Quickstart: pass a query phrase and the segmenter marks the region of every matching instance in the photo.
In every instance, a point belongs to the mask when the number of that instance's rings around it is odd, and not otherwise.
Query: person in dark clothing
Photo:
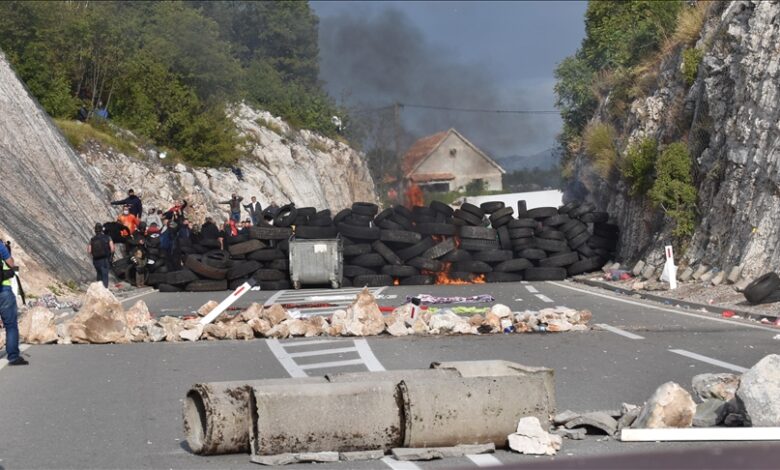
[[[110,261],[115,249],[114,243],[109,236],[103,233],[103,225],[98,222],[95,226],[95,234],[92,238],[87,246],[87,252],[92,256],[93,262],[96,272],[96,281],[100,281],[107,289],[109,277]]]
[[[270,205],[263,211],[263,216],[266,221],[271,221],[279,214],[280,208],[273,200]]]
[[[244,205],[245,210],[247,211],[250,217],[252,225],[257,225],[261,219],[262,213],[262,207],[258,201],[257,203],[256,197],[252,196],[250,204]]]
[[[240,235],[248,235],[249,233],[249,229],[252,225],[251,221],[248,218],[241,223],[241,227],[239,228],[238,233]]]
[[[134,190],[132,189],[128,190],[128,197],[122,200],[115,201],[111,202],[111,205],[125,205],[129,206],[129,212],[140,220],[143,212],[143,207],[142,202],[140,198],[134,194]]]
[[[188,204],[187,200],[182,200],[180,203],[176,204],[165,212],[161,214],[162,219],[168,219],[174,221],[178,224],[181,224],[185,218],[184,210],[187,208]]]
[[[82,122],[86,122],[87,121],[89,117],[89,113],[86,107],[82,104],[77,113],[77,120]]]
[[[230,208],[231,219],[238,223],[240,220],[241,202],[244,198],[236,195],[238,194],[233,193],[230,200],[226,201],[220,202],[220,204],[229,204]]]
[[[220,230],[213,221],[212,217],[206,217],[205,221],[201,227],[200,233],[201,239],[207,240],[205,239],[215,240],[220,238]]]

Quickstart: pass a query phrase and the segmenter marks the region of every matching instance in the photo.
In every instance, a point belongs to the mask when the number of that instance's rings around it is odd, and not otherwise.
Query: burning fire
[[[436,274],[436,279],[435,284],[440,285],[459,285],[478,284],[482,284],[486,282],[484,274],[480,274],[476,276],[470,281],[459,279],[455,279],[450,277],[446,271],[443,271]]]
[[[411,209],[412,207],[419,206],[421,207],[424,206],[424,196],[422,191],[419,186],[412,182],[406,191],[405,195],[406,197],[406,204],[407,208]]]

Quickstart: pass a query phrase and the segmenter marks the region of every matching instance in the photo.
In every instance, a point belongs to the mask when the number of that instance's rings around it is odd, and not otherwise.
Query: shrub
[[[711,2],[707,1],[697,1],[694,5],[685,7],[678,13],[675,30],[671,38],[674,43],[678,44],[689,45],[694,43],[699,37],[707,15]]]
[[[130,156],[138,156],[140,151],[131,143],[114,135],[107,127],[94,122],[84,123],[76,121],[61,119],[55,119],[54,121],[69,143],[75,149],[80,150],[86,142],[92,140]]]
[[[585,129],[584,142],[585,152],[593,163],[596,173],[604,179],[607,179],[615,166],[617,159],[617,150],[615,144],[616,133],[614,128],[608,124],[597,122],[591,124]]]
[[[665,212],[675,223],[673,234],[680,238],[691,236],[694,230],[695,206],[697,196],[696,189],[693,185],[691,157],[686,145],[680,141],[670,145],[663,151],[656,163],[656,179],[649,193],[651,200],[656,207],[661,207]]]
[[[631,194],[635,196],[645,192],[652,186],[652,178],[658,154],[657,142],[649,138],[644,138],[640,142],[632,144],[627,150],[625,158],[623,161],[621,170],[623,176],[629,184]]]
[[[683,61],[682,66],[682,71],[686,84],[690,87],[694,82],[698,74],[698,69],[704,54],[700,48],[690,48],[684,50],[682,54]]]

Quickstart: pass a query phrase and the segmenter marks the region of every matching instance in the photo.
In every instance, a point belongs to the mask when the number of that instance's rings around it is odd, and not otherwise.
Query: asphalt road
[[[690,389],[690,378],[697,373],[737,371],[749,367],[767,354],[777,352],[776,330],[753,323],[722,319],[716,316],[631,300],[569,282],[551,283],[394,287],[381,291],[380,305],[400,305],[408,295],[427,293],[444,296],[490,294],[516,311],[560,305],[593,311],[592,324],[603,324],[607,329],[555,334],[523,334],[476,336],[336,339],[331,343],[306,344],[305,339],[114,345],[33,346],[25,352],[32,366],[0,369],[0,420],[3,430],[0,440],[0,468],[258,468],[244,455],[201,457],[188,452],[181,429],[181,402],[190,385],[197,382],[288,377],[295,374],[318,375],[339,371],[426,368],[433,361],[501,359],[555,369],[558,409],[581,411],[618,408],[622,402],[641,404],[662,382],[675,381]],[[710,446],[729,447],[723,443],[699,444],[627,443],[591,436],[582,441],[565,440],[556,459]],[[219,300],[226,294],[164,294],[153,292],[127,298],[126,307],[142,298],[156,315],[188,315],[209,299]],[[467,457],[405,465],[379,461],[316,465],[318,469],[451,468],[478,465]],[[500,451],[479,464],[533,462],[549,459]],[[297,294],[252,291],[239,301],[238,307]],[[279,357],[307,350],[311,355],[299,356],[280,362]],[[312,465],[296,465],[287,468],[308,468]]]

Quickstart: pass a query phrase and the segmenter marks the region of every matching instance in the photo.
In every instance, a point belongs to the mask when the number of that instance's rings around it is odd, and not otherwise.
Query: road
[[[33,365],[24,368],[0,368],[0,422],[4,425],[0,445],[0,466],[7,468],[256,468],[245,455],[201,457],[188,453],[181,429],[181,403],[190,385],[197,382],[288,377],[292,375],[322,375],[330,372],[424,368],[434,361],[501,359],[555,369],[558,409],[582,411],[618,408],[622,402],[641,404],[662,383],[674,380],[690,390],[691,377],[697,373],[741,371],[778,349],[774,328],[627,299],[569,282],[551,282],[447,286],[390,287],[381,291],[379,305],[400,305],[408,295],[427,293],[441,296],[491,294],[514,310],[535,309],[558,305],[593,311],[592,324],[604,325],[597,330],[555,334],[523,334],[478,336],[335,338],[313,344],[309,339],[106,345],[32,346],[25,353]],[[490,457],[453,459],[409,464],[391,460],[320,465],[315,468],[354,469],[428,469],[529,462],[539,458],[500,451]],[[691,448],[694,444],[622,443],[591,435],[584,441],[565,440],[558,458]],[[221,299],[213,293],[166,294],[151,292],[126,300],[126,307],[142,298],[156,314],[189,314],[209,299]],[[238,302],[244,307],[253,302],[282,301],[302,293],[252,291]],[[340,291],[303,291],[303,295],[337,295]],[[288,468],[308,468],[312,465],[295,465]]]

